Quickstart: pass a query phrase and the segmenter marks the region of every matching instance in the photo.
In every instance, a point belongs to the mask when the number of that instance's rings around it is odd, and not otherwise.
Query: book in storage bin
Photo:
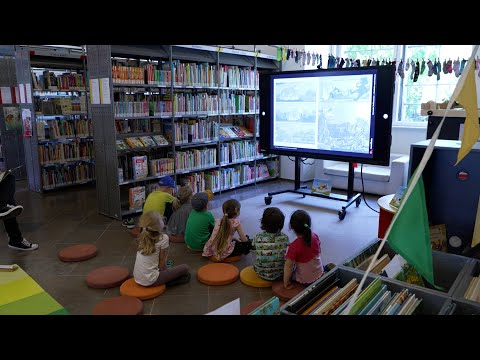
[[[469,301],[465,301],[457,299],[449,299],[444,305],[441,310],[439,315],[480,315],[480,304],[473,304]]]
[[[462,278],[453,295],[453,298],[460,300],[473,306],[478,306],[480,309],[480,279],[476,280],[480,277],[480,261],[476,259],[472,259],[468,267],[465,271]],[[467,299],[465,297],[468,293],[470,287],[472,292],[476,292],[477,296],[476,295],[477,301]],[[473,295],[471,292],[469,295]]]
[[[280,309],[280,315],[300,315],[318,300],[327,293],[332,286],[344,287],[350,280],[355,278],[359,284],[365,272],[340,265],[328,272],[318,280],[282,306]],[[395,294],[407,288],[408,292],[413,294],[418,298],[422,300],[415,314],[426,315],[435,315],[439,314],[445,304],[450,298],[446,295],[439,292],[428,289],[410,285],[405,283],[383,277],[380,277],[382,283],[386,285],[388,290]],[[369,274],[366,280],[362,290],[366,288],[370,283],[380,276]]]
[[[446,293],[451,297],[464,276],[464,273],[469,267],[471,259],[463,256],[436,251],[432,249],[432,255],[434,278],[437,286],[442,288],[435,288],[432,286],[424,279],[425,286],[431,289]],[[376,252],[381,240],[375,237],[363,250],[342,262],[343,265],[347,267],[356,268],[363,263]],[[386,254],[387,254],[391,260],[396,253],[386,243],[382,249],[378,258]],[[409,284],[409,286],[417,286],[415,285]]]

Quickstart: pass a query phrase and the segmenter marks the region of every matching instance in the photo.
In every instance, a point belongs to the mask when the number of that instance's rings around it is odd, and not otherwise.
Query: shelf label
[[[24,84],[19,84],[20,99],[20,103],[24,104],[26,101],[25,95],[25,91]]]
[[[25,85],[26,99],[27,103],[30,104],[32,103],[32,94],[31,85],[30,83],[26,83]]]
[[[12,95],[11,88],[9,87],[0,87],[0,91],[1,101],[2,104],[12,104]]]

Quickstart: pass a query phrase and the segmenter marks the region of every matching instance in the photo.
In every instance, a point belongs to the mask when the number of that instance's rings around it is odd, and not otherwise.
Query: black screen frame
[[[388,166],[390,159],[391,136],[395,85],[395,65],[390,65],[355,68],[308,70],[302,70],[266,73],[260,74],[259,90],[260,94],[260,152],[278,155],[293,156],[307,158],[330,160],[378,165]],[[374,105],[375,109],[373,145],[373,158],[368,158],[357,156],[333,154],[327,150],[291,149],[280,149],[272,146],[273,142],[273,80],[286,75],[290,77],[318,76],[353,75],[371,74],[372,70],[376,72]],[[387,114],[388,118],[384,119],[382,114]]]

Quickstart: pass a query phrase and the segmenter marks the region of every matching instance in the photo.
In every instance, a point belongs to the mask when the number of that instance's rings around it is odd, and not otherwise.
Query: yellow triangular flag
[[[456,100],[462,105],[466,112],[466,116],[461,144],[461,146],[458,153],[456,165],[467,155],[480,137],[480,131],[478,115],[477,99],[475,77],[475,67],[472,63],[469,67],[468,73],[465,78],[464,84]],[[470,59],[469,62],[475,61],[474,59]]]
[[[475,224],[474,231],[473,235],[472,240],[471,246],[472,248],[479,243],[480,243],[480,198],[479,196],[479,201],[477,211]]]

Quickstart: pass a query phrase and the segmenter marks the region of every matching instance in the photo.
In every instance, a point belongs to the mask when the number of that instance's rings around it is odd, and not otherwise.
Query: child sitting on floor
[[[176,240],[171,238],[173,237],[177,238],[177,242],[179,241],[183,241],[184,236],[187,222],[189,215],[192,210],[191,200],[193,192],[191,186],[188,184],[184,184],[186,185],[181,186],[177,193],[176,197],[178,200],[178,207],[174,209],[173,213],[170,218],[167,225],[167,233],[172,241]]]
[[[311,284],[323,275],[324,270],[320,256],[321,252],[319,236],[311,230],[311,219],[308,213],[303,210],[297,210],[291,215],[290,222],[290,227],[295,233],[297,237],[287,248],[286,259],[284,269],[284,286],[287,290],[293,288],[292,280],[307,286]]]
[[[216,261],[221,261],[228,257],[231,257],[249,253],[250,249],[252,248],[252,244],[245,234],[238,218],[240,214],[240,203],[234,199],[229,199],[222,204],[223,215],[221,219],[217,219],[212,234],[204,247],[202,256],[207,257],[214,256]],[[240,240],[234,239],[233,237],[237,232]]]
[[[289,242],[288,237],[281,230],[283,229],[285,217],[281,210],[276,207],[269,207],[264,210],[263,215],[260,221],[262,232],[255,235],[252,244],[255,251],[255,256],[254,269],[257,275],[261,278],[268,281],[273,281],[282,277],[284,268],[286,250]]]
[[[192,210],[188,218],[185,231],[184,240],[188,248],[197,251],[202,251],[211,234],[215,224],[215,220],[211,212],[207,210],[209,202],[209,198],[206,192],[195,193],[191,200]]]
[[[163,284],[170,286],[181,284],[188,283],[191,277],[188,265],[184,264],[169,268],[167,268],[167,260],[169,244],[169,238],[163,231],[164,227],[164,223],[160,214],[155,211],[150,211],[146,213],[143,213],[139,220],[139,224],[141,231],[138,240],[138,249],[134,267],[133,276],[136,283],[143,286],[157,286]]]

